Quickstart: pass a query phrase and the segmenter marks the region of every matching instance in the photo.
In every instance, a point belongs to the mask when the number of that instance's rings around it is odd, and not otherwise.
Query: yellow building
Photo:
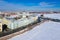
[[[0,32],[2,32],[2,23],[0,23]]]
[[[2,20],[2,24],[4,24],[8,25],[8,24],[10,21],[4,18]]]
[[[0,32],[2,32],[3,26],[3,24],[9,25],[8,24],[10,21],[4,18],[0,20],[1,21],[0,24]],[[8,27],[8,26],[7,25],[7,27]]]

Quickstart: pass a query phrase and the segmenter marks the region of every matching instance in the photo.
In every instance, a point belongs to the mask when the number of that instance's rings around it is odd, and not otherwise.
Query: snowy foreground
[[[24,33],[20,35],[18,35],[8,40],[60,40],[60,23],[56,22],[49,21],[49,22],[42,23],[42,24],[37,26],[31,30]]]

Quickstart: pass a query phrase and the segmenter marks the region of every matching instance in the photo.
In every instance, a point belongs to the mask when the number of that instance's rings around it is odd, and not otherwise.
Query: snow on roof
[[[56,22],[49,21],[49,22],[42,23],[42,24],[37,26],[31,30],[26,32],[21,35],[18,35],[8,40],[60,40],[60,23]]]
[[[49,18],[60,19],[60,14],[44,14],[44,16]]]

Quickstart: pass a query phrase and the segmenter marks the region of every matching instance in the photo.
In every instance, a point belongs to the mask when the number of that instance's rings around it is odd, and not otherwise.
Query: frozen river
[[[60,40],[60,23],[56,22],[48,21],[50,22],[46,21],[48,22],[42,23],[42,24],[37,26],[31,30],[26,32],[21,35],[18,35],[14,37],[9,39],[10,40]]]
[[[56,19],[60,19],[60,14],[44,14],[44,18],[45,17]]]

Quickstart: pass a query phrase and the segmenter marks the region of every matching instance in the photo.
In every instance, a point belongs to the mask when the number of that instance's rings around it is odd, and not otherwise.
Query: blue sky
[[[51,10],[55,11],[59,11],[60,9],[60,0],[0,0],[0,11],[51,11]]]

